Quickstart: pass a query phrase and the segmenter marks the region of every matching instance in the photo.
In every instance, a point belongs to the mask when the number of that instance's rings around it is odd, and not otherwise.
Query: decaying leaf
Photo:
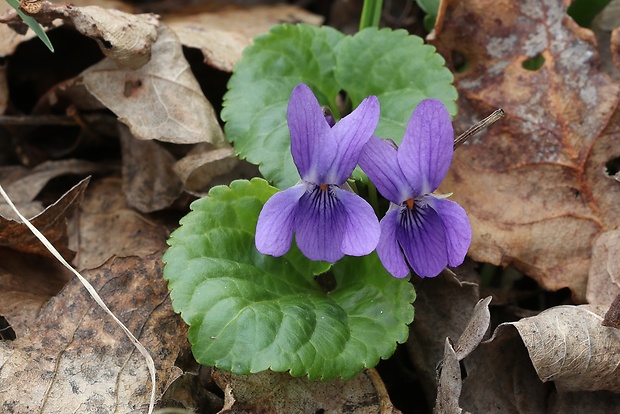
[[[163,21],[178,35],[183,45],[200,49],[203,54],[206,63],[222,71],[231,72],[234,65],[241,57],[243,49],[250,44],[253,38],[258,35],[267,32],[273,25],[285,22],[295,23],[302,22],[314,25],[321,25],[323,18],[293,5],[276,4],[256,6],[251,8],[242,8],[238,6],[230,5],[207,12],[188,15],[175,15],[164,17]]]
[[[3,411],[10,403],[11,411],[16,413],[47,412],[143,412],[148,405],[150,394],[149,376],[144,360],[114,321],[87,295],[80,282],[75,278],[42,308],[36,319],[30,321],[28,334],[9,343],[0,342],[0,387],[3,391]],[[157,391],[160,396],[166,385],[182,373],[173,365],[180,352],[187,352],[187,342],[178,339],[186,336],[186,329],[180,318],[174,314],[162,274],[161,253],[146,257],[114,258],[99,268],[85,274],[114,312],[151,352],[155,361],[158,377]]]
[[[410,327],[410,336],[407,342],[407,348],[411,359],[419,374],[423,379],[422,384],[428,401],[435,401],[437,388],[436,379],[436,369],[444,354],[444,344],[447,337],[455,340],[461,336],[469,322],[473,309],[479,300],[478,285],[472,282],[460,281],[452,271],[446,269],[440,275],[435,278],[422,279],[415,283],[416,293],[416,316]],[[459,275],[468,272],[457,268]]]
[[[510,326],[500,325],[494,334],[491,340],[481,343],[463,362],[468,375],[463,381],[460,401],[460,405],[463,409],[472,413],[534,414],[546,414],[548,394],[547,388],[538,378],[530,360],[527,352],[516,330]]]
[[[42,204],[34,199],[50,180],[57,177],[65,175],[75,175],[82,176],[99,172],[107,171],[108,167],[104,165],[76,159],[67,159],[56,161],[48,161],[41,164],[32,169],[16,166],[0,167],[0,182],[12,201],[18,208],[22,214],[27,217],[33,217],[38,214],[43,210]],[[0,215],[6,218],[16,218],[13,211],[9,207],[2,199],[0,202]]]
[[[465,329],[460,336],[454,347],[454,351],[457,358],[460,361],[472,352],[481,342],[490,325],[490,314],[489,307],[492,297],[490,296],[480,300],[476,305],[475,304],[470,320]]]
[[[239,159],[235,157],[233,148],[229,146],[221,148],[214,148],[206,144],[199,144],[174,165],[174,170],[179,177],[183,180],[186,190],[194,194],[201,195],[205,195],[212,184],[214,178],[229,173],[239,163]]]
[[[164,251],[167,246],[165,242],[168,236],[167,229],[147,219],[128,205],[121,188],[121,179],[111,177],[93,182],[82,203],[76,249],[77,255],[74,261],[75,267],[79,269],[91,269],[99,266],[113,256],[123,257],[132,256],[145,256],[160,251]]]
[[[157,16],[150,14],[135,15],[114,9],[107,9],[97,6],[76,7],[67,3],[54,4],[47,1],[39,2],[40,7],[33,16],[39,23],[49,26],[58,25],[58,18],[66,25],[73,27],[79,32],[95,40],[103,52],[107,57],[116,61],[119,65],[129,68],[139,68],[150,60],[151,46],[157,37],[156,29],[158,24]],[[23,23],[15,11],[11,11],[0,18],[0,22],[23,26]],[[6,54],[10,54],[16,45],[21,39],[13,36],[13,43],[8,45]]]
[[[449,339],[445,338],[444,355],[442,360],[441,371],[438,379],[437,398],[433,412],[436,414],[460,414],[462,411],[459,405],[459,400],[462,385],[460,364],[455,351],[452,346]]]
[[[620,293],[620,228],[602,233],[594,243],[592,254],[592,261],[588,277],[587,292],[586,297],[589,303],[609,307],[614,300]]]
[[[86,178],[72,188],[57,201],[42,212],[31,219],[31,223],[40,230],[65,258],[72,258],[74,254],[68,247],[68,238],[66,228],[68,219],[80,205],[90,178]],[[23,223],[8,219],[0,216],[0,246],[6,246],[18,251],[50,257],[49,252],[38,240]]]
[[[255,374],[240,376],[217,370],[213,374],[213,378],[220,388],[225,391],[225,398],[224,407],[219,413],[252,413],[261,412],[277,414],[288,414],[294,412],[306,412],[310,413],[325,412],[341,413],[350,412],[353,408],[356,414],[374,413],[387,414],[401,413],[392,406],[382,381],[376,371],[371,369],[363,372],[348,381],[334,380],[327,382],[310,381],[306,378],[295,378],[286,373],[278,373],[267,371]]]
[[[192,73],[189,65],[183,55],[182,47],[174,33],[163,25],[158,28],[158,40],[153,44],[151,59],[148,63],[136,70],[125,69],[112,59],[106,59],[82,72],[82,78],[87,90],[118,116],[123,123],[127,124],[135,138],[146,140],[153,139],[181,144],[209,142],[217,146],[224,145],[225,140],[213,109],[203,94],[199,85]]]
[[[585,301],[586,277],[590,265],[592,245],[598,234],[620,226],[617,202],[620,197],[620,186],[606,173],[605,164],[620,155],[620,147],[617,142],[620,131],[620,84],[600,71],[595,38],[590,30],[579,27],[565,12],[570,1],[544,0],[537,3],[481,0],[451,0],[441,2],[433,43],[455,71],[455,85],[459,91],[459,113],[455,120],[457,130],[464,130],[493,109],[503,108],[507,116],[503,121],[456,151],[450,173],[443,186],[468,211],[474,234],[470,254],[475,260],[513,266],[531,276],[547,289],[570,287],[577,301]]]
[[[141,212],[147,213],[161,210],[171,205],[183,192],[183,184],[173,170],[173,166],[176,161],[173,155],[155,141],[143,141],[135,139],[125,126],[119,126],[122,148],[123,167],[122,171],[123,190],[129,204]]]
[[[579,306],[558,306],[547,310],[534,317],[525,318],[511,324],[517,329],[526,347],[538,375],[542,381],[553,381],[560,392],[573,391],[596,391],[605,390],[620,393],[620,330],[602,325],[603,315],[607,309],[599,306],[589,305]]]

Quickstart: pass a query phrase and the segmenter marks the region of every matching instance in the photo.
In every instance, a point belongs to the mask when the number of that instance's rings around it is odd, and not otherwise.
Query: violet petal
[[[403,140],[398,152],[398,158],[399,164],[405,176],[414,190],[416,190],[416,196],[430,193],[438,187],[449,169],[453,154],[454,133],[449,113],[441,101],[432,99],[428,99],[421,102],[416,108],[407,126]]]
[[[291,151],[293,158],[301,177],[305,181],[321,184],[325,173],[334,162],[338,149],[338,145],[325,118],[323,111],[311,89],[303,83],[293,89],[288,106],[287,117],[291,138]]]
[[[362,198],[354,193],[336,187],[333,188],[334,194],[342,203],[346,213],[346,221],[341,248],[342,252],[348,255],[355,256],[361,256],[369,254],[376,248],[380,235],[380,229],[378,220],[371,206]]]
[[[465,210],[457,203],[449,200],[432,197],[428,197],[430,206],[438,213],[443,222],[446,240],[448,264],[451,266],[458,266],[463,263],[471,242],[472,236],[472,229]]]
[[[327,182],[339,185],[345,182],[352,172],[357,164],[359,156],[364,146],[375,130],[379,120],[379,100],[374,96],[370,96],[362,101],[357,108],[334,125],[332,129],[338,146],[338,154],[335,159],[336,161],[329,169],[326,175]]]
[[[413,270],[421,277],[433,277],[438,275],[447,265],[447,256],[443,222],[437,212],[428,206],[422,207],[416,205],[412,211],[404,209],[400,219],[400,226],[398,227],[396,236],[402,248],[406,258]]]
[[[267,200],[260,213],[256,227],[255,244],[260,253],[275,256],[282,256],[289,250],[292,240],[294,229],[294,223],[298,205],[300,199],[306,191],[306,184],[299,184],[286,190],[277,193]]]
[[[364,171],[380,193],[387,199],[395,204],[399,204],[410,198],[414,198],[414,194],[398,163],[397,156],[397,151],[389,142],[373,136],[369,140],[364,147],[359,159],[359,166]]]
[[[334,263],[345,255],[341,250],[341,248],[346,221],[346,212],[340,200],[334,194],[330,186],[325,190],[313,185],[313,189],[302,196],[299,201],[299,206],[296,213],[295,221],[296,239],[297,245],[303,254],[311,260],[322,260]]]
[[[377,253],[385,269],[395,277],[399,278],[403,278],[408,275],[410,271],[404,257],[396,236],[399,225],[400,217],[399,208],[388,212],[380,222],[381,233],[377,249]]]

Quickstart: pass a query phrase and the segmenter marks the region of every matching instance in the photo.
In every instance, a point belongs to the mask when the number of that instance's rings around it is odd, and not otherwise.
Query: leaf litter
[[[601,69],[595,35],[565,16],[566,2],[550,0],[491,7],[497,12],[489,15],[487,1],[444,1],[431,40],[452,67],[460,97],[455,127],[460,132],[499,106],[508,114],[505,120],[458,149],[445,188],[458,188],[453,197],[467,209],[475,233],[470,255],[475,261],[514,266],[549,291],[569,287],[574,302],[590,305],[536,306],[534,312],[520,306],[539,291],[520,292],[488,286],[471,264],[417,283],[416,315],[407,349],[428,407],[435,402],[436,412],[517,413],[614,412],[620,403],[617,367],[620,342],[617,329],[603,324],[604,315],[617,306],[620,279],[617,201],[620,188],[607,167],[618,156],[619,123],[617,70],[620,30],[606,23],[612,69]],[[323,18],[291,6],[264,6],[254,10],[210,5],[183,13],[139,14],[133,5],[102,0],[96,8],[45,3],[41,20],[95,40],[106,59],[77,71],[77,77],[58,79],[56,85],[38,97],[38,115],[75,108],[82,119],[80,139],[115,138],[123,161],[85,157],[69,145],[64,158],[17,168],[6,131],[0,132],[0,182],[60,251],[80,269],[153,356],[157,372],[157,399],[188,408],[245,413],[259,408],[290,407],[354,407],[354,412],[394,406],[371,371],[360,374],[363,382],[315,383],[270,373],[238,378],[218,371],[209,376],[211,391],[203,392],[195,365],[179,363],[189,355],[186,328],[172,309],[161,274],[161,258],[167,236],[191,194],[204,194],[218,176],[246,174],[223,138],[216,111],[205,96],[204,80],[197,81],[181,47],[199,48],[206,65],[229,72],[247,43],[278,21],[302,20],[319,24]],[[0,340],[0,401],[7,412],[95,412],[99,410],[146,412],[149,378],[143,361],[108,318],[86,297],[77,281],[50,258],[23,226],[3,213],[0,234],[0,312],[16,332],[16,340]],[[0,53],[9,63],[0,67],[0,114],[14,114],[16,93],[8,70],[13,53],[33,35],[21,35],[0,24]],[[44,205],[41,200],[67,176],[93,175],[87,190],[84,184]],[[122,123],[102,134],[92,127],[90,111]],[[540,56],[543,65],[534,71],[523,67],[523,61]],[[21,23],[9,12],[0,19],[15,27]],[[487,305],[475,306],[491,293],[490,322]],[[125,38],[117,28],[131,25],[133,31]],[[255,27],[244,29],[250,16],[258,16]],[[489,328],[494,329],[490,339],[483,340]],[[188,397],[186,389],[201,390]],[[210,393],[217,388],[222,400]]]

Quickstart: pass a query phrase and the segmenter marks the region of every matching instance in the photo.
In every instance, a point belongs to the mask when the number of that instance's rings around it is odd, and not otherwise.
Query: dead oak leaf
[[[183,144],[208,142],[221,147],[225,142],[224,136],[212,106],[205,97],[183,54],[182,47],[176,35],[169,29],[163,25],[158,28],[158,40],[153,44],[151,59],[148,63],[136,70],[127,69],[111,59],[107,59],[89,68],[81,74],[82,80],[89,92],[119,117],[122,122],[128,125],[134,137],[145,140],[156,139],[162,141]]]
[[[97,6],[91,6],[77,7],[66,3],[56,4],[45,1],[40,3],[40,9],[32,16],[44,26],[55,27],[63,24],[74,28],[79,32],[95,40],[104,54],[109,58],[114,59],[120,65],[131,68],[138,68],[149,61],[151,52],[151,45],[157,38],[156,29],[159,23],[156,15],[150,14],[135,15],[114,9],[107,9]],[[8,34],[7,39],[0,44],[0,55],[10,55],[19,43],[24,40],[20,35]],[[6,23],[14,27],[25,30],[25,25],[15,11],[11,11],[0,17],[0,23]],[[33,37],[31,30],[25,38]],[[7,29],[0,26],[4,32]]]
[[[442,187],[454,192],[454,198],[468,211],[474,232],[470,254],[475,260],[505,265],[511,264],[534,278],[547,290],[570,286],[576,300],[584,301],[592,245],[598,234],[620,226],[617,201],[620,197],[620,185],[606,173],[606,162],[620,156],[617,140],[620,133],[620,84],[600,71],[595,39],[592,32],[577,25],[565,12],[570,1],[552,0],[521,2],[478,0],[450,0],[441,3],[433,43],[455,71],[455,84],[460,93],[459,113],[455,120],[457,129],[464,130],[484,115],[501,106],[508,116],[486,134],[476,137],[456,151],[452,168]]]
[[[164,16],[163,21],[177,34],[184,45],[200,49],[203,54],[206,63],[222,71],[231,72],[234,65],[241,57],[243,49],[250,44],[255,36],[265,33],[275,24],[286,22],[294,23],[303,22],[314,25],[320,25],[323,19],[319,16],[293,5],[275,4],[277,5],[261,5],[249,8],[231,5],[209,10],[209,12]]]
[[[400,413],[391,403],[383,382],[377,372],[371,368],[346,381],[337,379],[327,382],[311,381],[302,377],[295,378],[286,373],[278,373],[269,371],[248,375],[236,375],[218,370],[213,371],[213,378],[217,384],[225,393],[224,408],[218,413],[247,413],[266,412],[276,414],[286,414],[294,412],[306,412],[310,413],[327,412],[339,413],[343,412],[392,414]]]
[[[86,178],[72,188],[57,201],[42,212],[29,220],[57,249],[64,258],[72,258],[75,253],[68,248],[67,222],[80,204],[90,178]],[[5,246],[18,251],[51,257],[51,253],[47,250],[31,232],[25,224],[0,216],[0,246]]]
[[[74,412],[145,412],[150,398],[150,383],[146,363],[118,325],[93,301],[77,278],[73,278],[60,293],[43,306],[36,319],[30,321],[30,329],[26,335],[8,343],[0,341],[0,387],[2,391],[3,413],[10,409],[14,413],[51,412],[63,413]],[[161,252],[150,256],[112,259],[99,268],[83,274],[98,291],[109,307],[150,352],[154,360],[157,374],[157,391],[159,399],[167,385],[182,373],[175,365],[175,361],[181,353],[189,352],[189,345],[182,338],[186,337],[186,326],[172,309],[166,284],[162,276]]]

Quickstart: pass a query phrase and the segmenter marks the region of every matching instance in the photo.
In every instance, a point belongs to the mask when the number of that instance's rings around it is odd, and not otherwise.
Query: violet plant
[[[450,167],[453,137],[449,114],[456,112],[456,91],[442,57],[420,39],[401,30],[366,28],[350,37],[328,27],[282,24],[256,39],[236,65],[224,99],[225,132],[240,157],[258,165],[263,176],[212,188],[208,196],[196,201],[169,240],[170,247],[164,256],[164,276],[168,281],[174,307],[189,326],[189,338],[196,361],[241,375],[269,369],[315,379],[348,378],[390,356],[408,336],[408,324],[413,321],[415,292],[407,275],[433,277],[447,265],[454,266],[464,259],[472,235],[461,207],[434,192]],[[374,194],[374,187],[394,205],[386,216]],[[334,117],[325,117],[321,105],[327,106]],[[381,138],[396,140],[398,151]],[[375,1],[365,9],[377,12]],[[378,22],[376,15],[362,21]],[[352,190],[357,188],[369,201]]]

